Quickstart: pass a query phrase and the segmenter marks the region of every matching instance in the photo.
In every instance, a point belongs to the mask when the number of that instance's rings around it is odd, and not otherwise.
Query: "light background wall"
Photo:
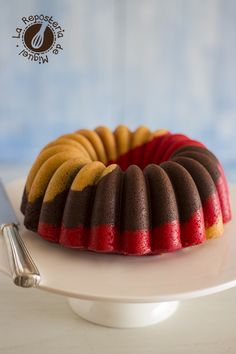
[[[92,128],[101,124],[106,124],[113,128],[120,123],[128,124],[133,130],[138,124],[146,124],[152,128],[165,127],[175,132],[183,132],[206,143],[221,159],[229,176],[236,175],[236,0],[63,0],[57,1],[37,0],[0,0],[1,43],[0,60],[0,162],[24,162],[31,163],[42,146],[52,139],[63,133],[86,127]],[[50,63],[43,65],[39,65],[19,56],[12,37],[17,26],[21,25],[21,17],[41,13],[51,15],[63,25],[66,31],[63,41],[64,53],[57,57],[50,57]]]

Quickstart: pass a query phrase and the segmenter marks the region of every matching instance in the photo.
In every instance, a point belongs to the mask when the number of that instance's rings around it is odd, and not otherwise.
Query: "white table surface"
[[[1,291],[0,304],[0,353],[6,354],[10,353],[25,354],[47,353],[54,354],[75,353],[88,354],[92,353],[101,354],[135,353],[140,354],[158,353],[195,354],[205,353],[209,354],[236,353],[236,288],[205,297],[181,302],[177,312],[168,320],[154,326],[137,329],[114,329],[98,326],[81,319],[72,312],[64,297],[33,289],[22,289],[13,285],[10,278],[0,274],[0,287]],[[0,167],[2,180],[6,183],[12,179],[24,176],[28,166],[13,167],[6,165]]]

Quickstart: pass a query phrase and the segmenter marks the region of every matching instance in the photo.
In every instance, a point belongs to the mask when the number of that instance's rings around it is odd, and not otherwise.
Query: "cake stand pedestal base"
[[[156,324],[170,317],[176,310],[179,303],[178,301],[154,303],[125,303],[83,300],[75,298],[68,298],[70,306],[74,312],[84,319],[97,324],[109,327],[122,328],[127,328],[142,327]]]

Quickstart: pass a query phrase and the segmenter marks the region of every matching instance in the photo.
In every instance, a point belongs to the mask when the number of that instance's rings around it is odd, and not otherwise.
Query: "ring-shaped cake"
[[[160,254],[203,243],[206,240],[222,235],[223,231],[223,224],[231,220],[228,186],[222,166],[216,157],[201,143],[181,134],[173,134],[163,129],[152,132],[145,126],[140,126],[133,133],[125,125],[119,125],[113,133],[106,126],[100,126],[94,130],[82,129],[70,134],[65,134],[45,146],[38,156],[29,173],[24,190],[21,207],[26,228],[36,232],[46,240],[59,243],[63,246],[100,252],[134,255]]]

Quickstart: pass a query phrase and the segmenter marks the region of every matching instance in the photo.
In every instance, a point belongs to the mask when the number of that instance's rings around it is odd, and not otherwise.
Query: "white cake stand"
[[[25,242],[40,271],[42,279],[38,289],[52,292],[66,296],[73,311],[83,318],[101,325],[112,327],[140,327],[155,324],[168,318],[176,311],[179,301],[196,297],[212,294],[236,286],[236,237],[235,233],[236,223],[235,218],[230,224],[226,225],[224,235],[217,239],[206,242],[202,245],[160,256],[130,257],[116,255],[100,254],[84,251],[66,249],[59,245],[46,242],[34,233],[27,230],[22,226],[20,231]],[[18,217],[22,223],[22,218],[19,208],[24,184],[24,180],[18,180],[8,185],[7,190]],[[3,239],[0,237],[0,270],[6,274],[10,275],[8,260]],[[231,187],[231,193],[233,214],[236,210],[236,187]]]

